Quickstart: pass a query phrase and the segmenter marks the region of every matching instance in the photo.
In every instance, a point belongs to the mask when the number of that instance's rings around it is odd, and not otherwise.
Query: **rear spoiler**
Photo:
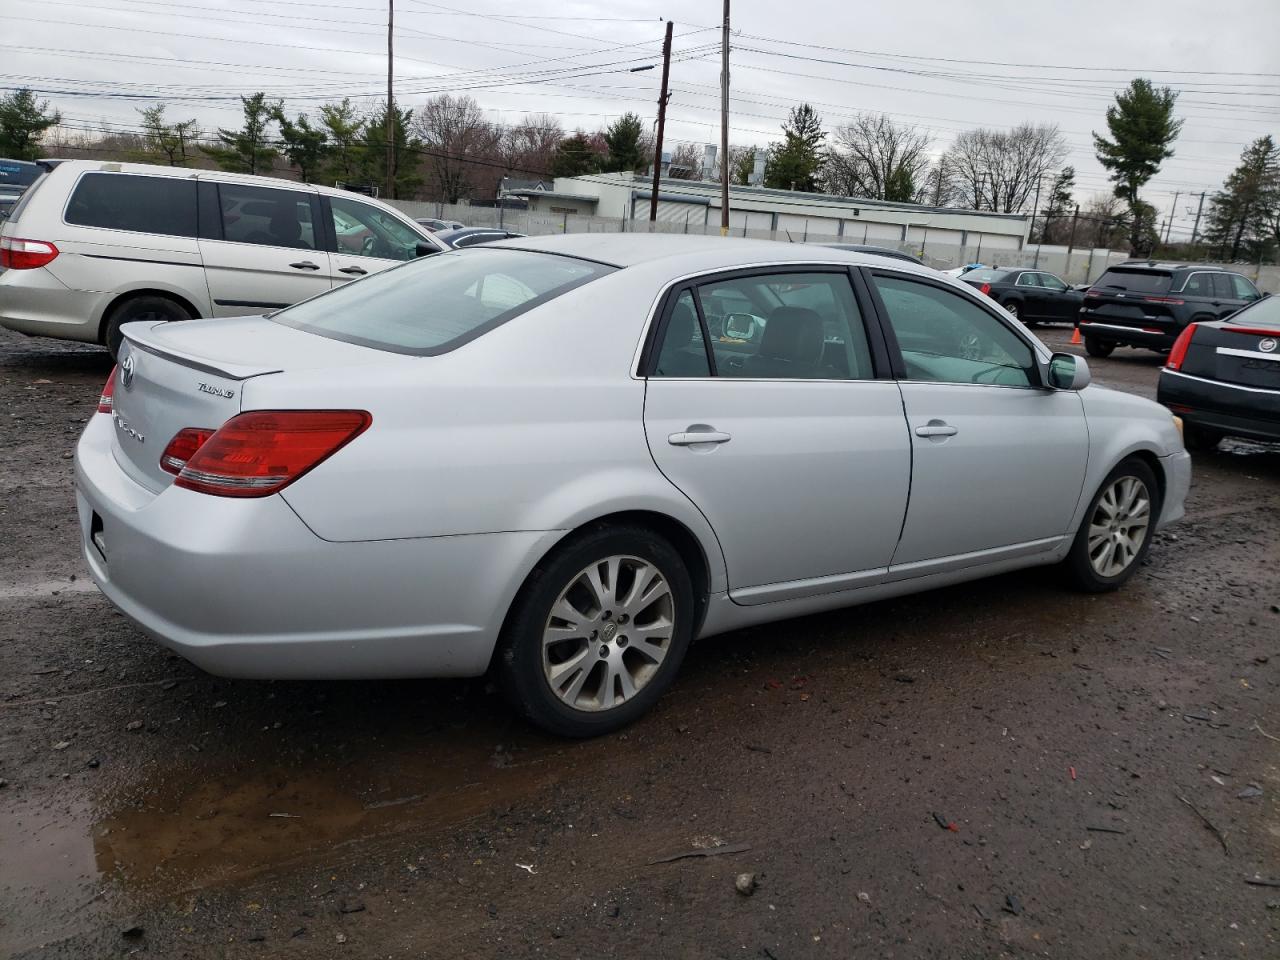
[[[168,322],[149,324],[144,321],[123,324],[120,329],[126,342],[133,348],[139,349],[187,367],[227,378],[242,381],[253,377],[283,372],[283,368],[259,366],[234,363],[188,353],[174,348],[163,340],[163,329],[169,326]]]

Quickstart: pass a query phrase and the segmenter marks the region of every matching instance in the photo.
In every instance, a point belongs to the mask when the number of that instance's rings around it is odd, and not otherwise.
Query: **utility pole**
[[[386,176],[384,190],[386,199],[394,199],[394,179],[395,161],[394,154],[395,140],[394,133],[395,113],[393,91],[393,42],[394,0],[388,0],[387,50],[387,110],[385,139],[386,137]]]
[[[654,170],[649,219],[651,223],[656,222],[658,208],[666,109],[667,102],[669,98],[668,87],[673,25],[673,21],[667,20],[663,49],[663,67],[659,100],[654,161]]]
[[[1165,234],[1164,242],[1167,247],[1169,243],[1172,224],[1174,218],[1176,214],[1177,205],[1180,194],[1180,191],[1175,191],[1175,195]]]
[[[1029,239],[1034,235],[1036,217],[1038,209],[1038,203],[1043,177],[1043,172],[1037,180],[1034,200],[1032,217],[1028,235]],[[1038,259],[1043,237],[1037,243],[1033,267],[1038,267]]]
[[[1199,196],[1200,198],[1193,229],[1191,244],[1194,246],[1197,241],[1199,224],[1201,220],[1203,205],[1206,193],[1202,192]],[[1194,196],[1194,194],[1189,195]]]
[[[724,0],[723,9],[722,40],[721,113],[721,235],[727,237],[729,226],[729,171],[728,152],[729,76],[730,0]]]
[[[1070,272],[1070,266],[1079,215],[1079,207],[1076,203],[1071,224],[1071,228],[1065,264],[1064,272],[1069,278]],[[1087,275],[1086,281],[1090,280]]]

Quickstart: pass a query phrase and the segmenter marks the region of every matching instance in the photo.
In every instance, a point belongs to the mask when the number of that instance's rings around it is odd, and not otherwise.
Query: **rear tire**
[[[117,305],[108,316],[104,325],[103,340],[113,358],[117,357],[123,337],[120,329],[123,324],[136,321],[173,322],[191,320],[192,316],[187,309],[175,301],[162,296],[146,295],[127,300]]]
[[[1197,452],[1209,452],[1217,448],[1224,436],[1222,433],[1190,424],[1184,424],[1183,433],[1184,446],[1188,451]]]
[[[647,712],[670,686],[691,640],[695,607],[691,578],[679,554],[666,540],[639,526],[600,526],[570,539],[537,566],[512,606],[500,640],[496,666],[499,681],[510,702],[534,724],[562,737],[584,738],[614,732]]]
[[[1092,336],[1087,336],[1084,338],[1085,348],[1088,355],[1100,358],[1104,358],[1110,356],[1114,350],[1116,345],[1111,342],[1104,341]]]
[[[1133,457],[1121,462],[1101,484],[1083,517],[1070,551],[1063,563],[1064,569],[1077,587],[1086,592],[1105,592],[1117,589],[1133,575],[1148,552],[1162,505],[1158,484],[1151,468],[1141,459]]]

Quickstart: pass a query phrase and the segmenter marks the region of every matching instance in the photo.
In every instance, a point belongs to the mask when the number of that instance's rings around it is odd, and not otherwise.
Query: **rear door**
[[[848,270],[786,266],[739,272],[695,282],[669,297],[647,368],[645,424],[650,450],[659,468],[706,515],[724,550],[732,599],[751,604],[832,592],[877,582],[885,577],[905,513],[910,475],[910,449],[898,386],[876,373],[886,363],[882,340],[870,339]],[[719,331],[711,330],[712,309]]]
[[[201,181],[201,234],[200,245],[214,316],[235,316],[269,312],[329,290],[332,284],[332,267],[319,225],[321,213],[316,190],[301,184],[279,188],[236,182]]]
[[[910,506],[892,566],[947,567],[948,558],[986,552],[986,561],[1050,549],[1067,532],[1081,492],[1089,450],[1082,400],[1077,393],[1040,388],[1034,349],[1010,321],[946,285],[922,277],[876,270],[870,275],[898,370],[913,452]]]
[[[434,251],[439,245],[408,223],[380,207],[351,197],[326,195],[321,198],[327,228],[331,231],[327,246],[332,252],[334,284],[338,285],[416,258],[420,244],[429,244]]]
[[[1021,300],[1023,305],[1021,311],[1024,320],[1042,320],[1045,312],[1044,292],[1040,284],[1040,274],[1033,271],[1024,271],[1016,275],[1015,292]]]

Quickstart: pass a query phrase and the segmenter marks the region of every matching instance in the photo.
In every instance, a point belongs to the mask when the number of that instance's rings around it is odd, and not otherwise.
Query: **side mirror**
[[[419,240],[416,245],[415,250],[415,258],[419,258],[432,255],[441,252],[435,245],[423,240]]]
[[[755,338],[757,326],[755,319],[751,314],[735,313],[729,313],[724,319],[724,335],[732,340],[750,341]]]
[[[1083,389],[1091,383],[1091,374],[1087,363],[1082,357],[1064,353],[1057,353],[1052,356],[1047,366],[1045,379],[1046,385],[1054,389],[1078,391]]]

